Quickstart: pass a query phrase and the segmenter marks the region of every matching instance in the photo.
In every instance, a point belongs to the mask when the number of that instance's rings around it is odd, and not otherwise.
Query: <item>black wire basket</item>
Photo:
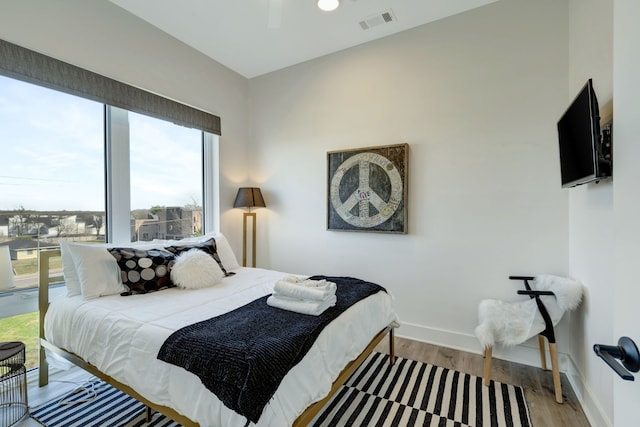
[[[0,426],[13,426],[29,416],[27,393],[27,385],[25,361],[25,345],[20,342],[4,342],[0,344]]]

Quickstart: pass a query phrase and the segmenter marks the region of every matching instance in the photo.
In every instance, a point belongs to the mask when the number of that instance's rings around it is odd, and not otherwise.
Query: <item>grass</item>
[[[39,325],[38,312],[32,312],[5,318],[0,318],[0,342],[17,341],[23,342],[26,347],[26,364],[27,369],[38,367],[39,348],[38,343]],[[21,275],[34,274],[38,273],[38,261],[36,257],[32,259],[16,260],[12,261],[13,267],[17,275]],[[50,270],[62,270],[62,261],[60,257],[50,258]],[[58,282],[63,280],[62,276],[54,273],[50,278],[50,282]],[[37,286],[37,275],[32,286]]]
[[[22,276],[22,284],[19,285],[20,288],[36,286],[38,285],[38,258],[31,258],[33,259],[12,260],[12,266],[16,274],[16,278]],[[63,280],[62,276],[53,272],[57,271],[61,272],[62,268],[62,257],[54,257],[49,259],[49,264],[50,272],[54,274],[50,278],[49,282],[52,283]],[[30,277],[30,283],[24,283],[25,277]]]
[[[38,311],[5,318],[0,318],[0,342],[17,341],[24,342],[26,349],[26,360],[25,364],[28,369],[38,367],[39,348],[38,344],[39,326]],[[13,260],[12,265],[17,275],[38,274],[38,258],[33,259]],[[62,270],[62,261],[61,257],[55,257],[50,259],[50,270]],[[63,277],[59,274],[54,273],[50,278],[50,283],[63,281]],[[34,282],[31,286],[37,286],[37,276],[34,276]]]
[[[20,341],[24,343],[26,347],[26,364],[27,369],[38,367],[38,354],[39,350],[38,343],[38,312],[33,312],[0,319],[0,341],[4,342],[11,341]]]
[[[29,274],[33,274],[38,272],[38,261],[37,257],[32,259],[14,260],[13,259],[12,264],[14,269],[17,275]],[[62,268],[62,261],[61,257],[50,258],[50,269],[58,269]]]

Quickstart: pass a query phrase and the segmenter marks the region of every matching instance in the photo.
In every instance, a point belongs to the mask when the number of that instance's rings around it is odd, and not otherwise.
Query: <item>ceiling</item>
[[[341,0],[339,8],[331,12],[322,12],[316,5],[316,0],[179,0],[110,0],[110,1],[247,78],[251,78],[402,31],[493,2],[497,0]]]

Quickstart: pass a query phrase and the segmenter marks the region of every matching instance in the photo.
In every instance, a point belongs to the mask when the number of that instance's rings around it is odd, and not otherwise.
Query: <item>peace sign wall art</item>
[[[328,172],[328,206],[327,229],[342,231],[360,231],[407,234],[408,144],[391,145],[327,152]]]

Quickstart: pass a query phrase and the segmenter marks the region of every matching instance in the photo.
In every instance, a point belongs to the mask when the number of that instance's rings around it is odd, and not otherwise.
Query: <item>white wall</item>
[[[566,190],[570,195],[569,224],[569,271],[572,276],[582,281],[586,287],[586,295],[580,308],[572,314],[571,355],[575,369],[569,372],[572,384],[582,403],[586,413],[593,425],[611,425],[613,413],[613,379],[610,369],[591,351],[594,343],[610,343],[613,338],[613,272],[614,240],[613,205],[613,182],[604,181],[597,184],[590,184]],[[566,106],[570,103],[588,79],[592,78],[600,106],[612,102],[613,86],[613,0],[569,0],[569,90],[566,96]]]
[[[253,153],[252,181],[262,187],[269,208],[258,211],[258,265],[286,271],[357,276],[384,284],[395,296],[397,309],[404,323],[399,334],[477,352],[481,350],[473,334],[478,301],[487,297],[514,299],[518,283],[507,280],[509,274],[568,273],[568,193],[560,188],[556,123],[567,104],[568,48],[568,10],[566,2],[505,0],[441,21],[250,80],[251,149]],[[326,231],[326,151],[401,143],[410,144],[409,209],[409,234],[403,235]],[[560,332],[560,351],[567,351],[566,329],[564,325]],[[525,357],[499,350],[498,357]]]
[[[220,139],[221,173],[220,196],[222,217],[221,228],[235,247],[240,247],[241,233],[237,226],[240,220],[238,214],[231,209],[238,182],[246,181],[247,101],[248,80],[107,1],[66,0],[62,1],[36,0],[3,0],[0,4],[0,38],[53,57],[215,114],[221,117],[222,135]]]
[[[577,312],[573,314],[571,354],[576,370],[569,373],[576,393],[580,396],[585,411],[593,425],[611,425],[613,417],[613,378],[610,370],[592,351],[593,343],[611,343],[613,336],[613,257],[614,240],[613,227],[613,181],[605,181],[598,184],[589,184],[567,190],[570,194],[569,223],[569,270],[571,275],[584,283],[587,289],[585,299]],[[589,78],[593,79],[594,87],[601,107],[612,100],[613,90],[613,0],[569,0],[569,90],[566,96],[567,106]]]
[[[640,12],[640,3],[636,0],[614,0],[614,138],[614,201],[616,246],[614,251],[615,265],[614,309],[612,313],[614,320],[614,333],[610,342],[615,344],[620,336],[628,336],[640,345],[640,326],[638,310],[638,301],[640,301],[640,286],[637,284],[640,234],[640,200],[638,188],[640,181],[640,145],[638,141],[640,133],[640,121],[637,116],[640,109],[640,86],[637,79],[640,74],[640,52],[637,47],[640,36],[640,28],[637,23]],[[638,404],[640,397],[639,374],[635,373],[635,382],[623,381],[610,370],[614,383],[614,424],[619,427],[630,427],[638,425]]]

